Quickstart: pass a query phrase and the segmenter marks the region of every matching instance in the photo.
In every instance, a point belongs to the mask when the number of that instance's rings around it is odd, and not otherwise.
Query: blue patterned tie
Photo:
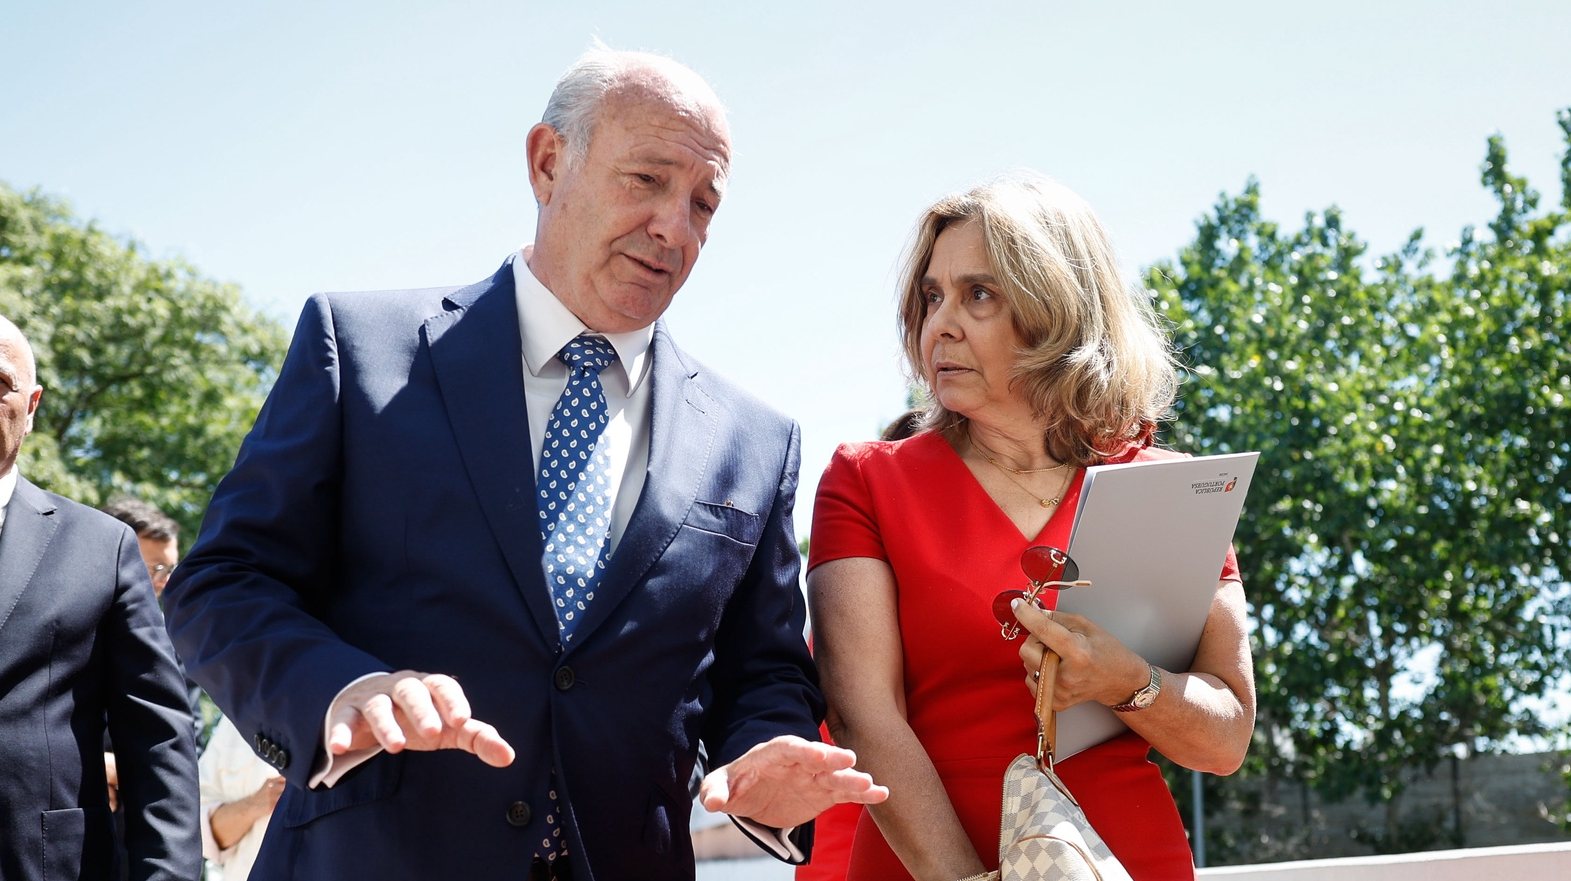
[[[610,523],[608,451],[601,442],[608,419],[606,400],[598,374],[617,360],[615,349],[604,338],[580,335],[569,342],[557,356],[570,369],[567,384],[553,411],[543,441],[537,485],[545,577],[550,588],[563,644],[569,642],[593,597],[609,556],[606,550]]]

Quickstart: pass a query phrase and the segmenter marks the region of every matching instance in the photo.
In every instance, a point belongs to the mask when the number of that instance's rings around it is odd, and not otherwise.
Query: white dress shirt
[[[606,447],[609,460],[608,494],[612,515],[608,540],[613,551],[625,530],[643,487],[649,455],[649,427],[651,408],[650,353],[653,325],[627,333],[602,335],[617,352],[618,360],[600,375],[607,406],[608,422],[600,444]],[[526,264],[533,247],[529,245],[514,262],[514,280],[521,330],[526,400],[533,468],[537,475],[545,432],[552,412],[567,384],[569,369],[555,356],[574,338],[589,331],[583,323],[535,277]]]
[[[14,465],[0,476],[0,530],[3,530],[9,503],[13,495],[18,482],[19,474],[18,470]]]
[[[271,815],[260,819],[227,848],[221,847],[214,836],[210,818],[218,808],[252,795],[278,773],[258,757],[230,719],[223,717],[219,721],[207,746],[198,761],[198,778],[201,807],[199,817],[204,857],[220,868],[209,867],[207,877],[231,881],[246,881],[258,855]]]

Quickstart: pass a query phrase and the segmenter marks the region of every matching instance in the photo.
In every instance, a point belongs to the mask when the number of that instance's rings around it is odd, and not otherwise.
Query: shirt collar
[[[589,329],[564,304],[541,283],[527,265],[533,246],[525,246],[513,263],[514,278],[524,360],[530,373],[538,377],[547,366],[557,362],[555,357],[568,342]],[[630,395],[646,378],[648,355],[653,336],[653,325],[626,333],[602,334],[617,352],[618,359],[613,369],[620,370]]]
[[[0,475],[0,524],[3,524],[8,506],[12,498],[19,479],[19,470],[14,464],[5,474]]]

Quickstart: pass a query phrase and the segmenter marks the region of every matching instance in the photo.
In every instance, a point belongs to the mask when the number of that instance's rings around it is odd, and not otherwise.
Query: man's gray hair
[[[697,73],[671,58],[653,53],[615,50],[595,38],[589,48],[560,77],[546,107],[542,121],[553,128],[565,142],[568,167],[575,167],[587,153],[602,101],[614,89],[642,75],[652,74],[680,85],[692,96],[701,98],[720,108],[721,104],[710,88]]]
[[[26,391],[38,383],[37,364],[34,352],[27,338],[20,328],[5,315],[0,315],[0,340],[10,340],[15,346],[21,361],[11,367],[19,373],[17,379],[22,382]]]

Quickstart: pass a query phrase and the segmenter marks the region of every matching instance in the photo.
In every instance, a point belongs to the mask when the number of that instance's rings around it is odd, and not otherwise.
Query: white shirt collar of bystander
[[[14,466],[4,474],[0,476],[0,528],[3,528],[9,504],[12,498],[19,479],[19,469]]]

